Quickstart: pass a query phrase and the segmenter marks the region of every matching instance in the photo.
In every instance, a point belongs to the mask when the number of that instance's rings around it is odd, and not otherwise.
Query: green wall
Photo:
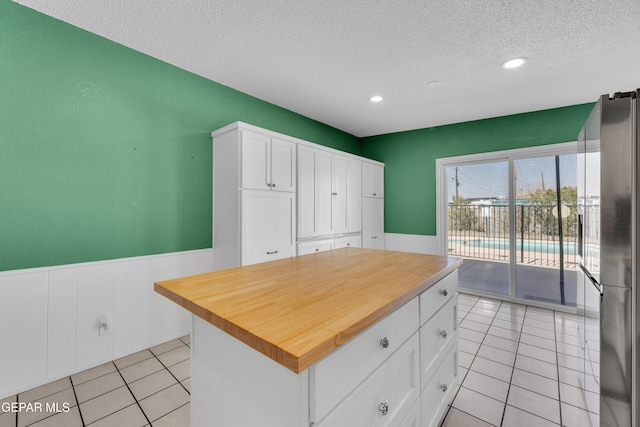
[[[594,104],[590,103],[567,107],[430,128],[365,138],[362,145],[362,155],[385,162],[385,232],[430,235],[436,235],[436,159],[446,157],[543,145],[576,140],[579,131],[586,120]]]
[[[187,72],[6,0],[0,1],[0,271],[188,250],[211,247],[211,131],[238,120],[359,155],[360,141],[353,136]]]
[[[593,105],[589,104],[359,139],[343,132],[177,68],[6,0],[0,1],[0,271],[197,249],[211,247],[211,131],[238,120],[385,162],[385,232],[435,235],[435,158],[540,145],[574,140]]]

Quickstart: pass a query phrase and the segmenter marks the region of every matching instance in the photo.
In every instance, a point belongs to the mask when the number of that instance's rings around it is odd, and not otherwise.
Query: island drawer
[[[323,240],[316,240],[304,242],[299,242],[297,245],[297,254],[298,256],[325,251],[333,249],[333,239],[327,239]]]
[[[354,236],[350,236],[335,238],[334,243],[334,249],[338,249],[346,247],[361,247],[361,235],[356,235]]]
[[[430,318],[450,299],[456,294],[458,287],[458,275],[457,270],[454,271],[433,285],[420,295],[420,324],[422,325]]]
[[[451,342],[457,340],[457,297],[454,297],[443,307],[425,324],[420,328],[421,354],[422,386],[424,386],[433,373],[437,366],[439,358]]]
[[[384,363],[325,419],[316,426],[321,427],[340,427],[344,426],[357,427],[399,427],[404,420],[419,396],[418,376],[419,340],[418,333],[416,333]]]
[[[419,317],[418,308],[418,300],[415,298],[410,301],[372,326],[361,333],[309,369],[310,411],[311,421],[316,422],[320,420],[362,382],[379,366],[401,346],[418,328]]]
[[[420,427],[420,400],[418,399],[413,405],[409,412],[405,418],[399,426],[400,427]]]
[[[439,358],[439,365],[433,376],[429,380],[426,386],[421,393],[421,415],[422,427],[433,427],[438,426],[447,408],[448,404],[455,394],[457,385],[458,360],[457,353],[457,342],[454,342],[446,356]]]

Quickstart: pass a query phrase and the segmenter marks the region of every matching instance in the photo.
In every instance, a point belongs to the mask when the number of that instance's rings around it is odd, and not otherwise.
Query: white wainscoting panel
[[[2,333],[2,344],[0,348],[0,396],[9,395],[9,391],[17,389],[26,384],[35,384],[44,380],[46,376],[47,312],[47,297],[48,277],[47,272],[39,272],[32,274],[19,274],[12,277],[0,276],[0,322]]]
[[[47,360],[46,369],[47,379],[53,379],[58,378],[66,373],[75,369],[76,342],[76,321],[77,269],[65,269],[53,270],[48,273],[48,281],[47,330]]]
[[[81,370],[94,366],[108,360],[114,353],[113,339],[114,333],[99,336],[98,316],[105,316],[113,322],[114,304],[114,264],[106,263],[77,268],[77,310],[76,335],[77,339],[76,350],[76,367]]]
[[[441,253],[437,236],[431,236],[407,234],[385,233],[385,249],[395,251],[409,252],[440,255]]]
[[[191,329],[191,314],[153,291],[153,282],[213,271],[215,263],[212,249],[200,250],[68,265],[0,272],[0,322],[3,342],[0,348],[0,399],[81,371],[189,333]],[[99,316],[107,316],[111,321],[112,333],[99,336]]]

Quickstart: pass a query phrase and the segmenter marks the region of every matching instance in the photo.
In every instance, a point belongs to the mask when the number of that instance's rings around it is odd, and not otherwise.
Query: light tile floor
[[[73,427],[80,426],[103,427],[142,427],[146,426],[161,427],[188,427],[190,423],[190,336],[185,336],[79,373],[4,399],[0,402],[18,402],[31,403],[33,410],[0,413],[0,427]]]
[[[584,426],[597,425],[598,415],[585,411],[586,405],[577,387],[580,374],[577,370],[577,319],[574,315],[468,295],[460,294],[458,307],[459,321],[459,388],[441,427],[496,426]],[[2,400],[0,402],[58,403],[60,409],[67,402],[71,410],[62,413],[38,412],[0,413],[0,427],[61,427],[90,426],[145,427],[189,427],[190,377],[190,338],[186,336]],[[587,391],[587,398],[597,399],[597,390]]]
[[[547,426],[598,426],[598,414],[587,412],[585,398],[577,387],[580,376],[577,341],[577,316],[565,313],[490,299],[460,294],[458,307],[459,327],[459,387],[456,395],[443,422],[441,427],[494,426],[542,427]],[[597,388],[586,392],[586,399],[598,399]]]

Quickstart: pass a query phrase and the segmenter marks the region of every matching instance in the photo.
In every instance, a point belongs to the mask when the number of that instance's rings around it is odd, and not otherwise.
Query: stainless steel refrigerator
[[[638,116],[637,101],[639,91],[618,93],[613,96],[603,95],[596,104],[578,138],[578,258],[579,264],[577,309],[581,316],[578,329],[578,353],[576,370],[581,370],[580,385],[584,392],[586,408],[591,412],[593,425],[610,426],[636,426],[638,422],[638,378],[637,345],[638,338],[637,293],[638,190],[639,138],[637,130]]]

